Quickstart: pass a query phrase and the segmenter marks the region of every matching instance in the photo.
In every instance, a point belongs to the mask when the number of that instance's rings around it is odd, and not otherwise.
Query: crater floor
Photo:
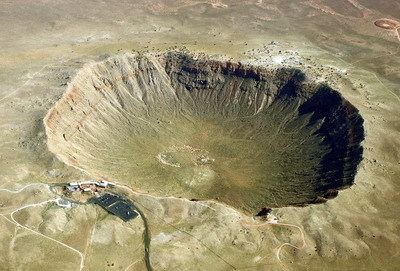
[[[230,205],[247,213],[256,214],[264,207],[276,207],[321,202],[337,195],[337,190],[351,186],[362,155],[360,143],[364,139],[363,121],[357,109],[332,88],[308,80],[300,70],[288,68],[272,69],[257,68],[235,63],[212,60],[205,57],[197,59],[188,54],[172,52],[161,54],[131,54],[110,58],[82,69],[72,81],[65,96],[50,110],[45,120],[49,147],[62,161],[100,177],[129,184],[143,192],[161,196],[172,196],[193,199],[213,199]]]

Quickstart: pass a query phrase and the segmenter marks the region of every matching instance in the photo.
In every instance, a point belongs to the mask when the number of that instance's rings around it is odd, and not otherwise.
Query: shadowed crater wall
[[[337,190],[352,186],[357,167],[362,158],[362,148],[360,144],[364,137],[363,121],[356,108],[347,101],[336,91],[327,86],[308,82],[300,70],[285,68],[273,70],[253,68],[235,63],[198,59],[179,53],[169,53],[159,56],[132,54],[108,59],[82,69],[70,84],[67,93],[49,112],[45,119],[49,148],[63,161],[68,164],[113,181],[126,183],[143,192],[161,196],[172,196],[193,199],[215,199],[254,215],[263,208],[321,202],[337,195]]]

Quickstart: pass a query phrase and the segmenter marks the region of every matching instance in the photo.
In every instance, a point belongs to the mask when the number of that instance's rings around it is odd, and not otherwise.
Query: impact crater
[[[65,163],[88,172],[96,176],[127,184],[140,191],[160,196],[172,196],[190,199],[213,199],[230,205],[247,213],[256,214],[264,207],[296,206],[324,201],[337,195],[337,191],[353,184],[358,165],[362,158],[362,141],[364,137],[363,120],[357,109],[332,88],[308,80],[300,70],[291,68],[269,69],[210,59],[206,57],[196,58],[187,53],[169,52],[160,55],[148,54],[128,54],[108,59],[83,68],[71,82],[65,95],[49,112],[45,119],[49,148]]]

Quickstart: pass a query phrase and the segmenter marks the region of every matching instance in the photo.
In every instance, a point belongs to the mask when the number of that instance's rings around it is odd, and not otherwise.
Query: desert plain
[[[370,0],[236,1],[21,1],[0,2],[0,256],[0,270],[319,270],[398,270],[400,266],[400,221],[399,216],[400,138],[400,6],[396,0],[374,1]],[[48,114],[63,102],[82,76],[115,59],[124,59],[138,55],[152,56],[175,51],[197,57],[272,70],[301,70],[310,83],[328,85],[356,108],[363,120],[362,159],[356,163],[355,175],[339,189],[337,196],[327,200],[323,197],[316,203],[292,206],[279,194],[251,196],[244,187],[242,196],[236,186],[233,194],[244,201],[240,202],[228,194],[211,193],[191,183],[219,179],[212,166],[222,167],[228,184],[222,187],[223,192],[233,186],[228,180],[237,180],[238,187],[247,180],[240,168],[254,166],[252,154],[264,145],[237,145],[237,138],[232,144],[240,147],[229,154],[243,158],[236,168],[230,163],[227,170],[218,164],[222,151],[215,151],[215,142],[205,141],[207,150],[193,146],[203,138],[194,138],[191,146],[174,144],[182,137],[173,137],[162,152],[149,152],[148,156],[131,163],[129,151],[118,156],[120,145],[108,142],[125,142],[136,153],[150,148],[160,149],[157,140],[138,134],[149,145],[138,147],[138,138],[126,139],[113,123],[120,117],[92,120],[91,125],[79,127],[94,139],[87,142],[80,136],[70,146],[63,142],[63,130],[70,131],[69,123],[57,126],[74,111],[72,107],[60,115],[60,121],[49,128]],[[103,177],[118,184],[112,191],[132,200],[143,212],[146,219],[137,218],[127,222],[109,214],[96,205],[68,201],[55,186],[72,182],[95,181]],[[182,186],[158,186],[156,181],[172,175],[185,163],[196,163],[188,190]],[[213,122],[202,122],[184,119],[178,131],[185,136],[187,123],[196,123],[207,137],[226,137],[226,132]],[[262,207],[272,208],[267,215],[257,216],[255,210]],[[166,136],[170,130],[168,120],[154,118],[163,125]],[[77,162],[65,158],[72,145],[71,157],[78,152]],[[162,74],[154,80],[180,81]],[[149,248],[143,240],[146,228],[149,232]],[[237,134],[249,129],[258,130],[250,125],[237,130]],[[159,70],[162,61],[149,61]],[[180,178],[184,179],[192,173],[183,172]],[[150,111],[165,108],[156,104]],[[144,170],[139,176],[130,173]],[[76,107],[86,109],[82,102]],[[82,94],[91,92],[83,87]]]

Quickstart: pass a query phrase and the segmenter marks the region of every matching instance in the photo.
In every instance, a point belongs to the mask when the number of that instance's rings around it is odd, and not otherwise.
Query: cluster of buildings
[[[109,182],[104,180],[98,181],[100,182],[92,181],[72,182],[65,186],[65,190],[71,192],[76,192],[91,193],[95,195],[95,196],[99,196],[99,193],[103,192],[105,188],[109,187],[108,186],[112,187],[116,185],[115,183]]]
[[[138,213],[135,211],[136,207],[130,200],[117,195],[118,194],[112,194],[104,190],[108,187],[113,187],[117,184],[104,180],[98,181],[93,181],[71,182],[64,186],[64,193],[74,198],[78,198],[79,201],[86,201],[100,205],[103,208],[110,213],[117,216],[126,222],[137,217]],[[73,193],[78,192],[80,193]]]

